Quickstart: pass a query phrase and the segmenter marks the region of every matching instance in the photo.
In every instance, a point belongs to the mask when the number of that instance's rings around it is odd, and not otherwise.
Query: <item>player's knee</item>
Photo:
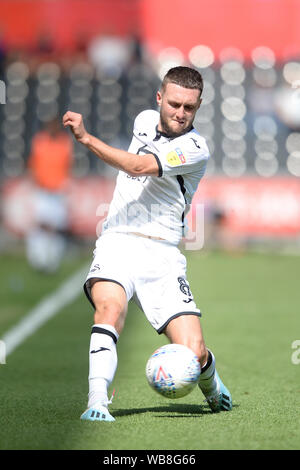
[[[122,307],[119,302],[111,298],[107,298],[96,302],[96,308],[94,316],[94,320],[96,324],[106,323],[111,325],[115,327],[119,333],[122,329],[124,324],[125,318],[125,314],[123,311]]]

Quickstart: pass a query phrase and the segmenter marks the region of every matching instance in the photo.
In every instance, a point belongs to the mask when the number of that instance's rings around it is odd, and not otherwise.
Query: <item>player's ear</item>
[[[162,100],[162,94],[160,90],[158,90],[157,93],[156,98],[158,106],[161,106]]]

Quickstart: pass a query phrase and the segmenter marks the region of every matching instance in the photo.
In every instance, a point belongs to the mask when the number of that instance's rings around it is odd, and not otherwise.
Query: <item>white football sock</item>
[[[208,359],[206,364],[201,368],[201,372],[200,377],[198,383],[198,385],[202,392],[207,396],[214,393],[216,391],[217,387],[217,381],[215,377],[215,358],[212,352],[208,350]]]
[[[108,402],[108,397],[107,392],[109,386],[113,380],[117,366],[117,354],[116,345],[119,335],[113,326],[106,324],[95,324],[92,329],[89,354],[89,383],[88,406],[89,407],[93,406],[96,402],[100,402],[106,406]]]

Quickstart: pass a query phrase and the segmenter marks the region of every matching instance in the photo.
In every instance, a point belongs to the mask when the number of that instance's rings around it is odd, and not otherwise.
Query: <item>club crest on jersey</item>
[[[167,154],[167,159],[168,163],[172,166],[177,166],[186,163],[186,161],[185,157],[182,152],[180,148],[176,148],[175,151],[172,151]]]

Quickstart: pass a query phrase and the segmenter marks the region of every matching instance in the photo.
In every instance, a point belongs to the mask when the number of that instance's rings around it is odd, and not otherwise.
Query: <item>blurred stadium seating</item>
[[[155,93],[161,77],[166,69],[175,64],[190,64],[200,69],[205,81],[203,103],[196,117],[195,126],[207,140],[212,156],[207,174],[221,174],[232,177],[239,177],[251,174],[264,177],[283,175],[300,176],[300,90],[292,87],[300,78],[300,62],[277,63],[273,50],[261,46],[253,50],[252,61],[246,64],[240,52],[233,49],[224,51],[220,58],[215,58],[212,50],[206,45],[197,45],[191,49],[188,58],[183,57],[179,50],[171,48],[162,51],[155,69],[148,64],[141,63],[132,65],[117,76],[99,76],[89,62],[75,63],[66,73],[56,62],[42,62],[32,74],[27,63],[19,60],[9,63],[5,69],[6,105],[0,108],[1,129],[0,148],[1,178],[21,176],[24,171],[32,137],[44,122],[57,115],[61,115],[68,109],[82,113],[90,131],[112,145],[126,147],[129,142],[134,118],[142,109],[155,108]],[[74,175],[85,176],[92,170],[103,174],[107,170],[81,146],[75,144],[74,152],[75,158]]]
[[[176,46],[159,48],[155,55],[143,54],[144,43],[142,39],[134,45],[140,48],[139,53],[122,68],[105,71],[95,65],[87,55],[73,56],[69,53],[67,66],[60,56],[49,54],[37,59],[33,67],[31,58],[25,53],[10,57],[0,75],[6,87],[6,104],[0,107],[0,180],[3,189],[4,203],[3,220],[7,222],[7,215],[16,221],[17,217],[12,209],[22,197],[20,191],[11,205],[9,199],[12,183],[24,180],[32,138],[45,122],[57,115],[61,117],[67,109],[82,113],[88,130],[113,146],[127,148],[130,141],[134,118],[141,111],[148,108],[156,108],[155,93],[165,72],[174,65],[191,65],[202,73],[204,80],[203,102],[195,120],[195,127],[207,140],[211,155],[206,175],[206,186],[211,178],[218,182],[219,193],[212,196],[215,200],[216,212],[243,211],[243,216],[249,219],[255,196],[261,200],[260,208],[263,215],[257,233],[268,232],[267,226],[272,213],[273,227],[268,233],[298,236],[300,232],[299,178],[300,172],[300,54],[283,57],[270,47],[260,43],[246,52],[236,47],[214,48],[206,43],[195,43],[187,49]],[[73,184],[73,206],[81,216],[88,211],[77,200],[87,178],[99,178],[114,181],[115,171],[104,164],[82,146],[74,141],[74,158],[73,173],[76,188]],[[85,186],[85,198],[92,198],[98,184],[90,183]],[[234,191],[238,182],[243,184],[245,198],[241,204],[241,190]],[[96,199],[106,203],[112,192],[108,189],[105,198],[98,194]],[[203,184],[203,195],[210,196],[213,191]],[[97,204],[90,204],[89,213],[95,216]],[[276,225],[281,216],[284,220],[282,233]],[[224,191],[232,196],[226,207]],[[77,220],[75,232],[84,234]],[[84,225],[94,227],[94,219]],[[253,235],[255,231],[248,229],[248,235]],[[266,190],[269,198],[266,204]],[[253,182],[247,187],[250,178]]]
[[[1,174],[2,178],[22,176],[26,167],[26,160],[29,154],[31,139],[43,123],[58,115],[62,116],[67,109],[82,113],[89,131],[100,136],[107,142],[116,146],[127,145],[130,138],[134,118],[142,110],[154,106],[155,95],[154,91],[158,85],[158,80],[153,71],[143,64],[133,66],[125,73],[118,77],[97,77],[92,66],[87,63],[78,63],[71,67],[68,74],[63,74],[59,64],[52,62],[46,62],[39,65],[34,75],[30,75],[28,64],[18,61],[9,64],[5,71],[6,95],[6,105],[0,108],[1,112],[1,129],[0,148]],[[83,146],[75,144],[74,151],[75,160],[74,171],[75,176],[86,176],[91,170],[95,171],[97,160],[86,152]],[[107,169],[99,164],[96,170],[101,174]]]

